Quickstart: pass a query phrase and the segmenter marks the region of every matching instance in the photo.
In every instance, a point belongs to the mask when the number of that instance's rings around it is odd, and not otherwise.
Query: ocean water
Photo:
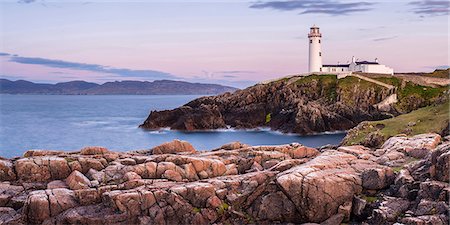
[[[313,147],[339,143],[346,134],[338,133],[303,136],[274,132],[267,130],[228,130],[193,132],[184,132],[167,130],[151,131],[142,130],[138,127],[147,117],[151,110],[157,110],[172,109],[182,105],[198,97],[193,95],[147,96],[122,95],[90,96],[49,95],[0,95],[0,156],[8,158],[22,155],[28,149],[78,150],[85,146],[104,146],[111,150],[120,151],[147,149],[162,143],[176,139],[189,141],[197,150],[209,150],[233,141],[237,141],[253,145],[267,145],[284,144],[296,142]]]

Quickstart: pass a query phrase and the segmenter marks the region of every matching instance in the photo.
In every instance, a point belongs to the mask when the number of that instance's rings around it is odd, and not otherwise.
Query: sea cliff
[[[304,77],[291,77],[253,86],[233,93],[226,93],[221,95],[204,97],[194,100],[176,109],[160,111],[152,111],[141,127],[148,129],[157,129],[167,127],[178,130],[205,130],[231,127],[240,129],[247,128],[268,127],[274,130],[291,133],[308,134],[330,131],[348,130],[363,121],[385,119],[423,107],[448,98],[448,87],[438,86],[439,87],[422,86],[406,80],[394,77],[374,77],[377,83],[382,82],[386,85],[381,85],[353,76],[337,79],[336,75],[312,75]],[[376,105],[395,93],[398,97],[398,103],[381,108]]]
[[[0,160],[0,224],[265,224],[308,223],[337,224],[345,222],[376,224],[448,224],[450,138],[431,133],[407,137],[391,137],[379,148],[367,148],[359,145],[334,147],[310,148],[296,143],[277,146],[250,146],[236,142],[205,152],[196,151],[189,143],[177,140],[146,150],[127,152],[113,152],[101,147],[87,147],[75,152],[68,152],[44,150],[29,150],[21,157]]]

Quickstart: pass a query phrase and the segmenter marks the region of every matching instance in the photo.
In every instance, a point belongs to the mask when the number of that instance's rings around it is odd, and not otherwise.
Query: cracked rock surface
[[[45,150],[30,150],[21,157],[10,159],[0,159],[0,224],[261,224],[312,223],[335,224],[345,223],[362,224],[448,224],[448,201],[450,188],[448,177],[450,144],[448,139],[430,135],[422,135],[417,137],[390,140],[380,149],[372,149],[361,146],[343,146],[334,148],[313,149],[296,143],[276,146],[250,146],[237,143],[232,143],[211,151],[197,152],[189,143],[176,140],[151,149],[129,152],[113,152],[101,147],[86,147],[77,152],[68,152]],[[416,151],[412,141],[418,142],[421,154],[396,154],[395,164],[389,159],[395,152]]]

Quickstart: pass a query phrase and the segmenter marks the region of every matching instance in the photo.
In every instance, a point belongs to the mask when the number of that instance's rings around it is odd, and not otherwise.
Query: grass
[[[394,173],[399,173],[403,168],[403,166],[399,166],[397,167],[393,167],[392,169]]]
[[[223,215],[225,212],[226,211],[228,210],[229,206],[228,204],[224,202],[224,203],[221,204],[217,209],[217,211],[219,215]]]
[[[64,158],[68,164],[69,163],[75,161],[76,161],[76,160],[72,158],[66,158],[68,157]]]
[[[402,80],[396,77],[390,76],[388,77],[377,77],[372,79],[374,79],[382,82],[388,84],[398,87],[400,87],[402,83]]]
[[[363,130],[352,131],[354,136],[346,141],[347,144],[360,144],[369,133],[378,132],[386,139],[399,134],[406,134],[409,136],[425,133],[439,133],[447,127],[449,123],[449,101],[440,105],[428,106],[394,118],[378,121],[368,122],[367,126],[365,126]],[[408,133],[404,131],[408,129]],[[411,124],[415,124],[412,127]]]
[[[376,197],[370,196],[366,196],[364,195],[361,197],[368,203],[373,203],[377,201],[379,199]]]
[[[398,100],[396,107],[399,111],[404,112],[409,112],[413,109],[410,106],[418,102],[423,106],[431,104],[435,99],[444,94],[448,90],[449,86],[433,87],[420,85],[410,81],[403,81],[401,78],[390,76],[386,77],[377,77],[373,79],[395,86],[397,88]]]
[[[439,96],[439,95],[449,89],[447,88],[449,87],[435,87],[437,88],[432,87],[419,85],[412,82],[406,82],[405,86],[398,91],[399,100],[400,99],[407,97],[411,95],[417,95],[425,99],[426,100],[430,100],[435,97]]]
[[[308,86],[312,83],[318,82],[317,83],[318,89],[321,90],[321,93],[318,93],[322,96],[326,96],[329,100],[334,101],[336,100],[337,96],[338,80],[336,75],[328,74],[324,74],[326,75],[310,75],[297,80],[294,84],[299,86],[308,85]]]
[[[192,207],[194,208],[192,209],[194,213],[199,213],[202,211],[198,208],[196,207]]]
[[[270,122],[271,120],[271,113],[269,113],[266,115],[265,122],[266,124]]]
[[[450,75],[450,68],[446,69],[436,69],[435,71],[431,73],[423,74],[423,76],[433,77],[442,78],[450,78],[449,73]]]

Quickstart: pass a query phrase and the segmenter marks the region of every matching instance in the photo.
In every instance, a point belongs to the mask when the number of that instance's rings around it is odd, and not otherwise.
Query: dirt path
[[[370,82],[383,86],[389,89],[391,89],[389,90],[396,88],[393,85],[387,84],[377,80],[372,79],[368,77],[357,74],[353,74],[349,76],[353,76],[367,81]]]

